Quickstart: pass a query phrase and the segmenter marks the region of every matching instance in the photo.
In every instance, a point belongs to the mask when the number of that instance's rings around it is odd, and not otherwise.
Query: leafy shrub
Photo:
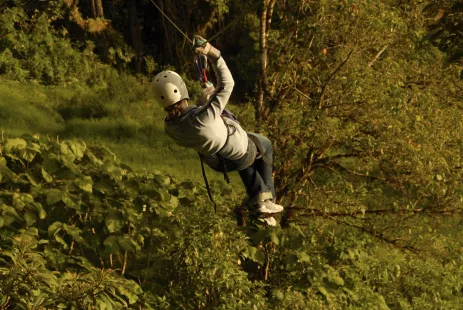
[[[89,41],[83,53],[73,47],[70,40],[52,26],[49,20],[54,18],[44,11],[38,11],[29,17],[20,6],[4,9],[1,15],[0,33],[8,33],[0,44],[0,74],[5,74],[10,78],[20,80],[29,80],[48,85],[67,85],[79,83],[86,84],[93,86],[106,85],[105,80],[112,76],[117,76],[115,69],[101,63],[93,53],[94,45]]]
[[[124,279],[113,270],[107,269],[96,269],[85,260],[75,261],[82,269],[77,273],[69,271],[58,273],[49,269],[49,265],[43,253],[36,249],[49,241],[45,240],[36,241],[37,230],[30,229],[25,233],[11,237],[12,245],[11,250],[0,252],[0,259],[4,267],[0,267],[0,291],[1,295],[0,305],[4,309],[15,308],[27,309],[39,307],[43,309],[74,308],[100,309],[110,307],[121,308],[134,308],[134,304],[138,301],[142,291],[138,284],[131,280]],[[147,304],[143,305],[149,309]]]
[[[58,286],[68,289],[66,295],[55,295],[60,302],[69,305],[73,302],[95,306],[102,300],[109,299],[117,305],[126,303],[132,306],[144,304],[144,298],[150,298],[134,286],[132,291],[123,290],[129,280],[118,277],[107,269],[117,270],[121,274],[141,280],[143,289],[154,292],[150,304],[159,308],[176,307],[183,308],[192,301],[200,307],[234,308],[243,306],[251,308],[264,302],[261,284],[250,281],[238,263],[238,252],[247,245],[244,238],[235,239],[233,235],[224,234],[231,228],[229,221],[220,221],[216,214],[210,213],[205,191],[192,183],[177,184],[173,179],[158,172],[138,174],[126,166],[115,162],[115,155],[105,148],[96,146],[87,147],[85,143],[75,140],[42,144],[39,140],[28,136],[3,141],[0,163],[0,182],[4,190],[0,197],[0,235],[3,239],[1,246],[11,259],[0,262],[0,267],[10,269],[16,266],[16,258],[22,264],[35,266],[34,277],[43,272],[45,277],[54,274],[45,270],[57,270],[63,274],[52,281],[67,280]],[[19,299],[31,292],[37,292],[37,305],[45,305],[55,293],[55,287],[48,287],[38,278],[36,285],[24,290],[19,288],[15,293]],[[24,231],[32,231],[34,238],[19,239],[31,242],[32,253],[22,257],[9,240]],[[91,291],[96,279],[109,271],[108,282],[98,282],[101,294],[92,299],[81,299],[85,292]],[[202,208],[204,212],[195,218],[191,214],[191,207]],[[15,274],[7,273],[4,284],[15,283]],[[195,253],[202,252],[202,243],[208,243],[208,249],[197,257]],[[75,287],[74,272],[76,281],[83,281],[87,285]],[[112,285],[120,287],[115,294]],[[28,260],[29,255],[37,261]]]

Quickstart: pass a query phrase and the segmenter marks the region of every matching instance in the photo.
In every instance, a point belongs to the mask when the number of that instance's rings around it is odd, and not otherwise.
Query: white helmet
[[[170,71],[164,71],[157,74],[154,78],[153,87],[155,98],[164,108],[176,103],[183,99],[189,99],[188,91],[184,82],[180,76],[176,72]]]

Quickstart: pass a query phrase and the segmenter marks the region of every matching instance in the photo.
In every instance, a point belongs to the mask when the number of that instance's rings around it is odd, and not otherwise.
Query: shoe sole
[[[283,211],[284,209],[282,206],[281,209],[277,210],[272,210],[268,209],[264,206],[261,207],[257,209],[259,210],[256,210],[260,213],[266,213],[270,214],[279,213]]]
[[[272,227],[276,226],[276,220],[272,217],[266,217],[268,218],[263,218],[258,220],[264,223],[269,226],[273,226]]]

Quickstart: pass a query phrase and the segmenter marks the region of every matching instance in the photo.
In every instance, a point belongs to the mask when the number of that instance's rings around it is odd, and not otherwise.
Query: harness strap
[[[214,210],[216,214],[217,211],[217,205],[214,200],[211,192],[204,167],[203,159],[201,155],[201,154],[198,153],[199,157],[200,157],[202,172],[206,187],[208,194],[209,197],[211,201],[214,205]]]
[[[229,130],[229,126],[226,122],[223,116],[221,116],[222,119],[226,128],[227,128],[227,135],[225,143],[220,150],[216,153],[223,170],[224,178],[224,180],[228,183],[226,184],[230,184],[230,182],[227,171],[226,163],[224,158],[219,154],[222,149],[226,146],[229,140],[230,133]]]

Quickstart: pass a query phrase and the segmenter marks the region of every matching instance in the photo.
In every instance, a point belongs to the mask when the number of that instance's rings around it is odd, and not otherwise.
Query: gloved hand
[[[201,54],[207,56],[210,61],[217,61],[220,57],[221,54],[219,50],[214,47],[205,39],[198,35],[195,35],[193,39],[193,49],[196,53]]]

